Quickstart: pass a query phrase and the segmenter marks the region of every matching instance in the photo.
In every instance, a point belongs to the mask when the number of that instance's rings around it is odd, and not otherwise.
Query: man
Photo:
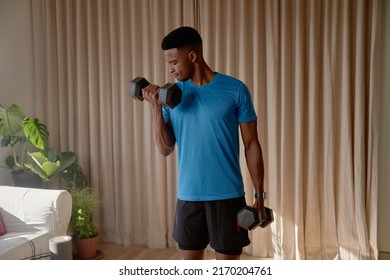
[[[180,27],[167,35],[162,42],[162,48],[171,73],[182,90],[182,102],[173,109],[163,108],[158,102],[159,86],[151,84],[143,90],[143,97],[152,104],[154,134],[157,147],[162,154],[167,156],[173,152],[176,142],[178,146],[179,183],[174,230],[174,238],[177,242],[183,259],[203,259],[205,250],[208,244],[215,250],[216,259],[240,259],[242,248],[250,243],[247,230],[240,228],[237,223],[237,212],[246,205],[244,189],[239,163],[239,131],[240,129],[245,149],[246,161],[256,193],[254,207],[259,208],[262,219],[266,218],[264,206],[265,195],[263,185],[264,170],[262,152],[257,133],[257,118],[248,89],[242,82],[232,77],[212,71],[204,59],[202,49],[202,38],[196,30],[190,27]]]

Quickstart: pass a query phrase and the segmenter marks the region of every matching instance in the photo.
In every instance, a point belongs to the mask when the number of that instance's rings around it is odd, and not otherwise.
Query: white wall
[[[389,80],[390,67],[390,1],[383,1],[382,30],[382,66],[381,93],[380,110],[379,141],[379,176],[378,180],[379,186],[378,215],[378,246],[381,258],[390,259],[390,220],[389,216],[390,210],[390,124],[389,126],[390,118],[390,78]],[[382,252],[388,252],[385,254]]]
[[[0,104],[7,107],[14,103],[22,107],[26,114],[32,114],[33,89],[32,38],[30,0],[0,0]],[[0,184],[12,184],[12,182],[9,170],[0,167]],[[10,154],[10,150],[4,148],[0,148],[0,166],[5,166],[4,161],[6,157]]]
[[[4,106],[8,106],[14,103],[19,104],[27,114],[33,114],[33,109],[32,102],[34,97],[33,88],[33,84],[32,51],[33,53],[31,22],[30,0],[0,0],[0,103]],[[382,69],[382,73],[387,73],[387,76],[383,75],[382,80],[382,90],[380,106],[379,167],[379,186],[378,243],[379,251],[390,253],[390,219],[387,214],[390,213],[390,148],[388,147],[390,142],[390,109],[390,80],[388,76],[390,72],[390,57],[389,53],[390,45],[390,1],[384,1],[383,11],[382,60],[383,64]],[[0,168],[0,184],[13,184],[8,171]],[[6,149],[0,149],[0,165],[4,165],[3,163],[5,158],[8,154]],[[386,259],[389,255],[382,254]]]

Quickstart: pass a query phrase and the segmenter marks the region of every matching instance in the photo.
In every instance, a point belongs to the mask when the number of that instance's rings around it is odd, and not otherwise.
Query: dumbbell
[[[266,220],[262,221],[260,219],[260,214],[257,208],[246,206],[238,212],[237,217],[238,222],[239,226],[243,228],[248,230],[252,230],[258,226],[264,228],[271,224],[274,220],[273,211],[271,208],[265,207],[266,217],[267,215]]]
[[[172,83],[168,83],[159,89],[159,103],[164,106],[172,109],[178,105],[181,101],[182,97],[182,92],[180,88],[176,84]],[[130,81],[129,88],[129,94],[132,98],[136,100],[143,101],[144,99],[142,93],[142,89],[150,84],[144,77],[138,77]]]

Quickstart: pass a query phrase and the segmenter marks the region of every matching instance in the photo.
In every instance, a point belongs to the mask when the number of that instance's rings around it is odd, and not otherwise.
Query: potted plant
[[[15,182],[19,177],[26,178],[29,183],[34,185],[41,184],[41,181],[37,175],[33,176],[33,174],[26,165],[27,161],[27,150],[28,146],[36,147],[38,149],[45,149],[46,140],[49,134],[45,125],[39,122],[39,120],[26,117],[22,110],[16,105],[12,105],[6,109],[0,103],[0,135],[3,136],[1,143],[1,147],[10,147],[12,155],[9,156],[6,160],[7,167],[11,170],[12,176]]]
[[[49,182],[56,175],[60,175],[67,183],[73,199],[73,206],[70,224],[75,242],[79,258],[84,259],[90,259],[96,257],[97,249],[96,251],[98,233],[96,224],[92,222],[92,212],[99,203],[95,198],[91,190],[88,186],[88,180],[81,167],[77,162],[77,155],[72,151],[58,153],[54,148],[47,148],[47,142],[49,134],[46,126],[37,119],[26,117],[22,110],[16,105],[12,105],[6,109],[0,103],[0,135],[4,137],[1,141],[1,147],[11,147],[12,155],[6,159],[8,168],[15,172],[23,174],[35,175],[44,182]],[[93,246],[86,254],[79,244],[83,241]],[[27,187],[33,185],[30,177]],[[29,151],[31,147],[35,151]]]
[[[77,251],[77,255],[79,259],[93,259],[97,256],[98,230],[97,226],[92,220],[92,213],[99,203],[99,201],[97,200],[89,187],[80,188],[72,187],[71,192],[73,198],[72,213],[70,222],[70,226],[76,247]]]
[[[64,177],[79,176],[78,180],[84,180],[84,177],[79,173],[74,173],[78,166],[77,161],[77,155],[72,151],[59,153],[53,148],[48,148],[47,145],[49,134],[47,127],[36,118],[28,117],[23,112],[20,107],[14,104],[6,109],[0,103],[0,135],[3,136],[1,143],[1,147],[11,147],[12,154],[6,160],[6,165],[11,171],[12,176],[16,185],[27,186],[41,186],[42,182],[49,182],[53,176],[60,174]],[[18,181],[19,176],[27,177],[26,182]]]

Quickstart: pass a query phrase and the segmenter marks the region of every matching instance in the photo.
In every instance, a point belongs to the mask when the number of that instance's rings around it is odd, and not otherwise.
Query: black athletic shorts
[[[217,252],[229,255],[238,255],[242,253],[242,248],[250,244],[247,230],[240,228],[237,221],[237,214],[246,204],[245,197],[214,201],[206,201],[196,202],[177,200],[176,211],[173,236],[180,249],[187,250],[198,250],[205,249],[208,244]]]

